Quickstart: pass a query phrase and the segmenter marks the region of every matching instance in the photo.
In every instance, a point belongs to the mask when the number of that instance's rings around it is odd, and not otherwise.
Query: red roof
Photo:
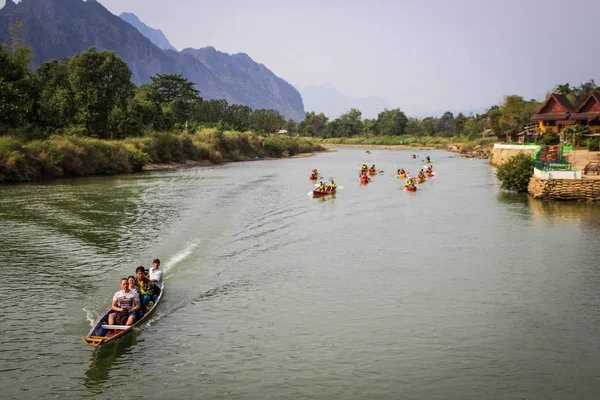
[[[596,112],[600,112],[600,93],[596,92],[592,92],[588,97],[583,103],[577,110],[576,113]]]
[[[546,100],[540,108],[535,114],[558,113],[570,113],[575,111],[575,109],[566,96],[566,95],[556,93],[552,93]]]

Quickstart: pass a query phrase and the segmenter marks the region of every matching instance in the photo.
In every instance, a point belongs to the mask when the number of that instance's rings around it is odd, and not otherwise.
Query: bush
[[[600,151],[600,144],[598,138],[594,138],[590,140],[588,144],[588,149],[591,151]]]
[[[548,132],[541,135],[539,135],[538,142],[538,144],[545,145],[559,145],[560,143],[560,136],[556,133],[552,132]]]
[[[500,182],[502,189],[520,192],[527,192],[530,179],[533,174],[534,164],[534,160],[530,154],[521,153],[511,158],[505,163],[499,166],[496,172],[496,175]]]

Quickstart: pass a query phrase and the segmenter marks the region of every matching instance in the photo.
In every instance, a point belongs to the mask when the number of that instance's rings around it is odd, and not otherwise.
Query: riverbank
[[[202,165],[218,164],[227,162],[272,159],[303,156],[310,156],[317,152],[328,150],[312,138],[294,137],[283,135],[261,135],[249,132],[220,131],[216,129],[204,129],[193,134],[166,132],[155,132],[143,137],[129,138],[122,140],[105,140],[76,136],[55,136],[48,140],[27,141],[9,136],[0,137],[0,183],[40,181],[57,178],[102,175],[111,175],[162,169],[170,169]]]

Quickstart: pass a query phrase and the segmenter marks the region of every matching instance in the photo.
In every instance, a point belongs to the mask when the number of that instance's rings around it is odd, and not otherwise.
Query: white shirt
[[[149,274],[149,278],[152,282],[152,280],[156,281],[154,282],[158,287],[162,289],[162,277],[163,273],[162,269],[158,268],[157,269],[151,268]]]
[[[116,292],[112,299],[116,302],[116,306],[122,308],[130,309],[135,307],[135,301],[139,301],[139,296],[137,292],[132,290],[126,293],[123,290]]]

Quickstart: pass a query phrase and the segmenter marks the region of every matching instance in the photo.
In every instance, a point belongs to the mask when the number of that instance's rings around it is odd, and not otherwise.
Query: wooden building
[[[600,133],[600,93],[593,92],[576,111],[570,115],[570,119],[578,124],[588,126],[593,133]]]
[[[575,123],[575,120],[571,119],[570,116],[577,111],[576,110],[565,95],[556,93],[552,93],[538,110],[531,118],[532,121],[538,122],[538,133],[554,132],[559,133],[566,127]]]

